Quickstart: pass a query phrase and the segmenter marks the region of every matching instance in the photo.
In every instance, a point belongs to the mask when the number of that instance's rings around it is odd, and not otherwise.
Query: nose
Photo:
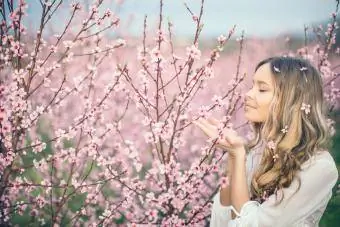
[[[253,91],[252,93],[253,89],[252,87],[251,89],[249,89],[247,93],[245,95],[246,100],[247,100],[251,99],[252,101],[253,97]]]

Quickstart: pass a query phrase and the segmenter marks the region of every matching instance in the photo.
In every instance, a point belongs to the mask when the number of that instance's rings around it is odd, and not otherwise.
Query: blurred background
[[[205,0],[203,20],[203,28],[200,40],[200,46],[203,51],[211,49],[216,43],[216,38],[221,34],[226,34],[236,24],[236,35],[232,41],[228,43],[221,57],[216,66],[216,74],[223,76],[223,69],[230,68],[229,74],[233,74],[236,70],[238,50],[238,43],[236,39],[244,31],[245,41],[241,70],[251,74],[255,64],[260,60],[274,54],[294,52],[313,42],[314,33],[311,28],[320,27],[327,28],[331,14],[335,9],[336,2],[332,0],[259,0],[255,1],[243,0],[225,1]],[[129,37],[128,47],[134,54],[136,49],[133,41],[140,42],[143,32],[143,24],[144,16],[147,15],[148,32],[155,34],[158,25],[159,5],[159,0],[117,0],[103,6],[111,9],[122,19],[119,29],[106,35],[116,38],[121,37]],[[173,26],[173,30],[175,41],[178,46],[187,45],[193,40],[193,35],[196,29],[191,15],[186,8],[185,3],[194,13],[199,12],[200,0],[164,0],[164,23],[171,22]],[[339,188],[334,188],[334,194],[321,221],[320,226],[340,226],[340,196],[334,196]],[[42,9],[38,0],[28,0],[28,18],[26,25],[29,31],[37,31]],[[335,110],[332,115],[337,131],[333,139],[333,146],[332,153],[340,171],[340,119],[339,110]],[[59,12],[57,18],[51,25],[51,33],[59,32],[62,27],[58,25],[66,21],[64,15],[69,14],[69,8]],[[338,55],[334,54],[329,58],[335,66],[340,62]],[[82,1],[84,7],[89,7],[88,1]],[[337,39],[334,49],[339,46],[339,39]],[[340,33],[337,29],[338,38]]]
[[[303,37],[303,33],[304,25],[308,25],[325,24],[333,11],[335,6],[335,0],[288,0],[284,1],[274,0],[263,0],[251,1],[245,0],[229,1],[205,0],[204,15],[203,14],[204,27],[202,34],[202,39],[207,39],[214,38],[226,31],[236,24],[237,28],[236,34],[240,34],[243,29],[247,37],[260,38],[271,38],[283,35],[291,35]],[[106,3],[104,8],[110,8],[121,17],[121,32],[127,34],[138,37],[142,34],[144,16],[148,15],[149,27],[154,30],[157,26],[159,10],[159,0],[117,0],[110,3]],[[191,37],[195,30],[190,14],[184,5],[187,4],[193,12],[199,12],[200,0],[164,0],[164,8],[165,20],[173,22],[174,28],[174,33],[181,39]],[[30,26],[36,29],[39,22],[34,18],[39,18],[41,14],[41,9],[39,1],[35,0],[27,1],[29,6],[28,11],[29,16],[32,20]],[[82,0],[84,6],[86,6],[86,0]]]

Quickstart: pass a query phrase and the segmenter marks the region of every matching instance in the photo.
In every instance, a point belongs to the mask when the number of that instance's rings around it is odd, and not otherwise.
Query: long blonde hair
[[[297,173],[301,168],[302,164],[318,151],[323,150],[328,150],[331,144],[330,135],[326,119],[327,107],[323,95],[323,85],[321,76],[315,68],[307,61],[303,59],[290,57],[273,57],[261,61],[257,66],[255,71],[264,64],[269,63],[274,81],[274,96],[271,104],[268,119],[263,123],[253,123],[252,126],[256,136],[248,145],[250,149],[254,147],[261,141],[272,144],[270,147],[266,146],[263,151],[262,159],[258,168],[254,173],[251,184],[251,189],[252,199],[264,202],[264,196],[272,195],[282,188],[290,186]],[[301,183],[299,178],[299,188]],[[280,203],[284,197],[281,197]]]

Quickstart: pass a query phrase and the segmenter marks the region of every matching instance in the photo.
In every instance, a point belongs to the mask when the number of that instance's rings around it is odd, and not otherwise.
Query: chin
[[[262,120],[254,118],[254,117],[247,116],[247,113],[245,116],[246,120],[247,120],[252,123],[259,123],[264,122]]]
[[[244,115],[246,119],[247,120],[251,122],[253,122],[255,120],[253,116],[250,114],[246,112],[245,113]]]
[[[249,121],[247,122],[253,123],[255,123],[258,122],[253,119],[245,118]]]

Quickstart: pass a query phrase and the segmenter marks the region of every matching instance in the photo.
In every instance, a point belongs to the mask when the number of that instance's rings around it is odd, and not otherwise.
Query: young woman
[[[316,69],[308,62],[302,59],[289,57],[273,57],[260,62],[256,68],[253,80],[253,86],[245,98],[245,116],[251,123],[256,136],[253,140],[247,143],[233,129],[224,129],[223,134],[223,139],[219,139],[217,145],[229,152],[226,165],[229,183],[222,186],[214,198],[210,226],[215,227],[223,226],[228,227],[235,226],[248,227],[278,227],[317,226],[332,194],[332,189],[338,180],[338,172],[334,161],[328,151],[330,144],[330,136],[325,115],[326,107],[323,97],[323,90],[322,79]],[[214,119],[199,119],[196,123],[209,137],[217,138],[218,133],[217,129],[218,121]]]

